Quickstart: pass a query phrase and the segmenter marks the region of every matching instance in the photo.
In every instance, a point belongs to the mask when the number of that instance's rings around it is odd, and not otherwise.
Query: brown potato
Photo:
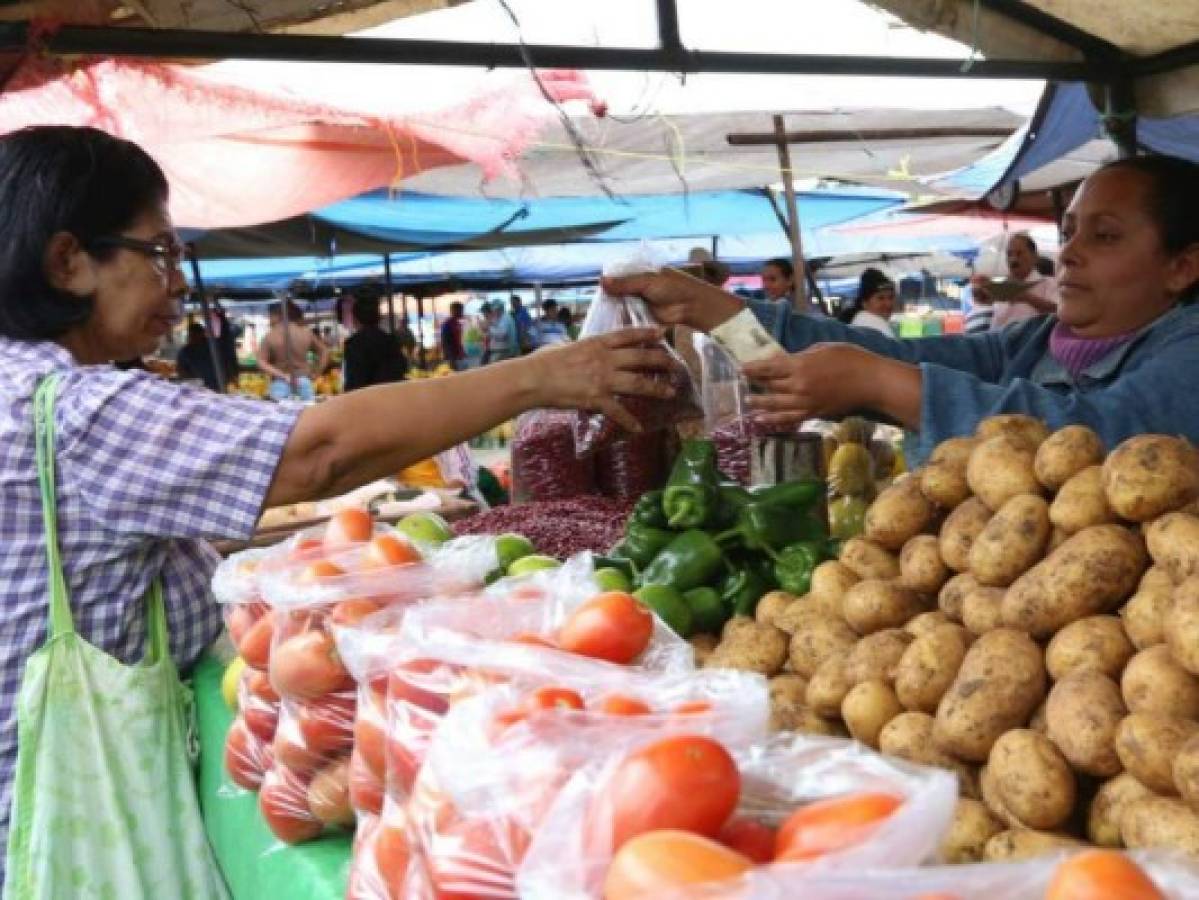
[[[1033,713],[1028,724],[1029,729],[1048,737],[1047,701],[1041,703]]]
[[[979,586],[976,580],[971,575],[964,573],[953,577],[947,582],[938,595],[938,605],[940,609],[951,621],[962,622],[962,606],[965,598],[968,594]]]
[[[1124,846],[1120,826],[1125,807],[1133,801],[1152,798],[1157,796],[1128,773],[1123,773],[1103,783],[1097,792],[1088,810],[1087,827],[1087,836],[1095,844],[1102,847],[1119,848]]]
[[[1165,716],[1189,719],[1199,719],[1199,680],[1177,664],[1166,645],[1155,645],[1137,653],[1126,666],[1121,679],[1122,694],[1129,711],[1136,713],[1153,713]]]
[[[792,605],[800,601],[796,595],[780,590],[767,592],[758,602],[754,617],[758,623],[774,625],[777,616]]]
[[[1009,499],[1022,494],[1040,494],[1043,490],[1036,478],[1034,468],[1035,449],[1020,439],[1004,435],[983,441],[972,453],[967,468],[967,481],[974,494],[992,511],[1000,509]]]
[[[1192,803],[1199,802],[1199,737],[1192,736],[1183,744],[1173,762],[1172,773],[1175,787],[1184,799]]]
[[[1085,468],[1070,478],[1060,489],[1050,505],[1049,518],[1055,528],[1069,535],[1093,526],[1117,523],[1119,518],[1109,505],[1103,490],[1102,468],[1098,465]]]
[[[769,677],[778,674],[788,659],[788,638],[786,634],[773,626],[759,624],[750,620],[750,625],[738,629],[722,639],[706,662],[706,667],[734,669],[759,673]]]
[[[979,778],[980,798],[992,815],[1006,827],[1013,828],[1020,828],[1024,827],[1010,810],[1006,806],[1000,795],[996,778],[985,764],[979,769]]]
[[[859,635],[865,635],[888,628],[900,628],[926,609],[918,595],[894,581],[886,581],[875,579],[866,579],[854,585],[846,594],[843,600],[843,612],[845,620]]]
[[[895,716],[882,729],[878,738],[880,752],[916,764],[941,768],[954,773],[958,779],[960,794],[972,797],[978,795],[977,777],[972,767],[937,749],[931,739],[934,720],[928,714],[908,711]]]
[[[955,678],[969,646],[969,639],[961,626],[946,624],[913,641],[905,650],[895,670],[894,682],[897,696],[905,708],[933,714]]]
[[[1064,834],[1050,833],[1027,829],[1010,829],[997,834],[988,841],[984,851],[984,862],[1014,862],[1032,858],[1061,850],[1076,849],[1085,845],[1077,839]]]
[[[1147,434],[1133,437],[1123,442],[1108,456],[1103,465],[1103,484],[1108,503],[1117,514],[1130,521],[1145,522],[1183,507],[1199,498],[1199,454],[1186,439],[1164,435]]]
[[[1141,538],[1122,526],[1104,525],[1085,529],[1074,535],[1048,557],[1022,576],[1008,588],[1003,601],[1003,621],[1006,626],[1023,630],[1038,638],[1048,637],[1066,625],[1080,618],[1110,611],[1133,592],[1148,562]]]
[[[1147,586],[1143,580],[1142,585],[1130,600],[1126,602],[1120,611],[1122,624],[1131,642],[1139,651],[1165,642],[1164,627],[1165,618],[1172,603],[1173,587],[1161,588],[1155,584]]]
[[[792,674],[786,674],[773,677],[768,683],[770,707],[770,716],[769,727],[771,731],[793,730],[796,722],[802,720],[807,683],[802,677]]]
[[[846,541],[840,554],[839,561],[856,576],[863,579],[892,579],[898,577],[900,573],[898,559],[884,548],[861,537]]]
[[[687,639],[693,650],[695,663],[696,667],[703,667],[712,654],[715,650],[719,640],[714,635],[706,634],[700,634]]]
[[[917,639],[935,630],[941,625],[952,624],[952,622],[946,614],[938,609],[920,614],[911,620],[904,626],[904,630],[913,637]]]
[[[1138,590],[1159,590],[1172,591],[1175,584],[1170,575],[1164,568],[1155,564],[1146,570],[1138,586]]]
[[[922,534],[911,538],[902,548],[899,559],[900,569],[900,583],[917,593],[930,596],[938,593],[951,573],[941,558],[937,536]]]
[[[1119,616],[1103,615],[1080,619],[1066,626],[1053,637],[1046,650],[1046,665],[1052,679],[1058,680],[1075,671],[1094,670],[1117,679],[1135,652]]]
[[[970,553],[974,542],[990,520],[991,511],[979,498],[970,498],[955,508],[944,521],[939,534],[939,546],[942,559],[949,568],[957,572],[965,572],[969,569]]]
[[[842,620],[816,614],[811,616],[795,632],[790,639],[789,654],[790,666],[795,673],[810,679],[823,662],[831,656],[845,657],[858,640],[858,635]]]
[[[834,737],[849,737],[848,733],[843,723],[838,719],[833,719],[822,717],[812,710],[807,708],[794,711],[793,722],[787,730],[800,734],[820,735]]]
[[[845,663],[845,676],[852,686],[865,681],[880,680],[893,685],[898,664],[908,647],[914,639],[903,630],[892,628],[870,634],[860,640],[849,653]]]
[[[969,557],[970,573],[983,585],[1001,587],[1008,586],[1043,557],[1050,534],[1047,503],[1042,497],[1028,494],[1012,497],[994,514],[972,544]]]
[[[1063,825],[1073,811],[1077,790],[1073,773],[1058,749],[1047,738],[1028,729],[1014,729],[1001,736],[994,744],[987,763],[987,770],[992,775],[999,797],[1007,809],[1023,826],[1048,830]]]
[[[1041,649],[1026,634],[1012,629],[996,629],[980,637],[968,650],[956,677],[937,708],[934,738],[939,748],[966,761],[982,762],[987,759],[996,740],[1007,731],[1023,726],[1045,695],[1046,677]]]
[[[843,700],[852,686],[845,674],[845,658],[842,654],[826,659],[813,675],[808,684],[805,696],[806,705],[816,713],[827,718],[835,718],[839,716]]]
[[[1121,834],[1125,846],[1134,849],[1166,849],[1178,851],[1192,857],[1199,857],[1199,817],[1193,809],[1181,800],[1158,797],[1130,801],[1125,805],[1121,819]]]
[[[1199,577],[1192,577],[1182,582],[1175,590],[1163,623],[1163,629],[1166,643],[1175,662],[1192,674],[1199,675]]]
[[[1050,691],[1046,704],[1047,736],[1076,770],[1093,776],[1106,778],[1117,775],[1123,767],[1114,745],[1116,731],[1128,712],[1116,682],[1102,672],[1084,669],[1074,671],[1058,681]]]
[[[863,537],[887,550],[898,551],[912,538],[919,534],[932,522],[935,515],[935,506],[921,493],[919,477],[908,477],[883,490],[871,505],[865,516]]]
[[[928,499],[943,509],[953,509],[970,497],[970,491],[966,479],[966,469],[970,455],[978,443],[978,439],[958,437],[945,440],[933,451],[928,463],[920,472],[921,490]]]
[[[1036,450],[1050,435],[1049,429],[1042,420],[1023,414],[1002,414],[989,417],[981,421],[977,427],[975,434],[977,438],[983,441],[998,436],[1007,436],[1016,438],[1027,444],[1031,449]]]
[[[962,603],[962,623],[971,636],[977,637],[996,628],[1003,627],[1002,612],[1004,588],[979,586],[967,594]]]
[[[1133,713],[1122,721],[1116,731],[1115,748],[1125,769],[1149,789],[1160,795],[1169,796],[1177,794],[1173,773],[1173,762],[1189,739],[1199,732],[1199,724],[1188,720],[1169,718],[1153,714]]]
[[[824,608],[836,610],[837,615],[841,615],[841,604],[844,594],[860,579],[854,572],[838,561],[830,560],[818,565],[812,572],[811,584],[808,596],[809,600],[819,602]]]
[[[1050,491],[1056,491],[1072,477],[1084,468],[1101,464],[1104,458],[1104,447],[1102,441],[1092,429],[1082,425],[1071,425],[1060,429],[1049,436],[1038,448],[1034,464],[1036,475],[1041,484]]]
[[[1150,523],[1144,531],[1150,555],[1155,563],[1166,570],[1175,585],[1192,576],[1199,575],[1199,516],[1179,512],[1167,514]]]
[[[1049,540],[1046,549],[1046,554],[1051,553],[1059,547],[1069,538],[1070,534],[1055,526],[1051,531]]]
[[[852,738],[877,750],[880,732],[889,721],[904,711],[891,687],[883,681],[867,681],[854,686],[847,694],[842,703],[841,714]]]
[[[943,861],[953,864],[982,862],[986,843],[1004,829],[1004,825],[991,814],[981,801],[963,798],[958,800],[950,826],[942,840],[938,855]]]

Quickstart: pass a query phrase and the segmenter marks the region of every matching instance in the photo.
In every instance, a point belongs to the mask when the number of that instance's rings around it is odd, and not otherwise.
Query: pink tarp
[[[528,73],[505,73],[456,106],[413,115],[376,100],[368,110],[357,96],[351,110],[307,101],[282,91],[246,88],[195,69],[173,65],[109,59],[73,65],[56,59],[31,56],[14,74],[0,96],[0,134],[33,124],[91,125],[139,143],[161,164],[171,182],[171,211],[178,227],[213,228],[245,226],[292,217],[431,168],[469,161],[480,165],[483,178],[516,174],[513,162],[556,112]],[[557,102],[595,100],[583,76],[575,71],[544,71],[539,74],[548,94]]]
[[[834,230],[845,234],[878,237],[921,237],[966,236],[981,240],[1006,232],[1025,231],[1044,226],[1053,220],[997,212],[991,213],[979,211],[971,214],[936,214],[894,213],[883,220],[867,221],[837,226]]]

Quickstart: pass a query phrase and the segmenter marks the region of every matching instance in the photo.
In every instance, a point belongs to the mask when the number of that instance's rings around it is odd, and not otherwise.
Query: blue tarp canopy
[[[928,180],[938,190],[980,200],[996,188],[1033,177],[1094,141],[1104,139],[1103,114],[1095,105],[1085,84],[1050,84],[1033,119],[996,149],[970,165]],[[1137,143],[1143,149],[1199,162],[1199,114],[1171,118],[1137,118]],[[1052,186],[1051,179],[1039,179],[1037,186]],[[1060,180],[1075,180],[1067,175]]]

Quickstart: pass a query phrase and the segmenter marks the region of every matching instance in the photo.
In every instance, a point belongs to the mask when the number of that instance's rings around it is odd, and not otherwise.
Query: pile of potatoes
[[[819,566],[808,595],[768,594],[754,619],[733,619],[706,664],[751,668],[772,677],[774,725],[800,731],[847,734],[889,755],[954,771],[963,796],[942,853],[949,861],[1007,860],[1086,842],[1109,847],[1166,847],[1199,856],[1199,453],[1183,439],[1159,435],[1134,436],[1107,455],[1094,431],[1073,425],[1052,433],[1036,418],[1008,414],[983,421],[974,435],[942,442],[925,466],[883,491],[867,511],[863,536],[846,542],[839,559]]]

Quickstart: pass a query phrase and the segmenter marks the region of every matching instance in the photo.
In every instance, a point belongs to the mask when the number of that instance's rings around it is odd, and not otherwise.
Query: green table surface
[[[206,656],[197,666],[193,676],[201,748],[200,799],[208,835],[233,898],[242,900],[340,900],[344,897],[350,860],[351,838],[347,835],[329,836],[292,848],[275,839],[259,814],[256,794],[239,788],[228,779],[223,766],[223,746],[233,715],[219,693],[223,664],[214,656]]]

